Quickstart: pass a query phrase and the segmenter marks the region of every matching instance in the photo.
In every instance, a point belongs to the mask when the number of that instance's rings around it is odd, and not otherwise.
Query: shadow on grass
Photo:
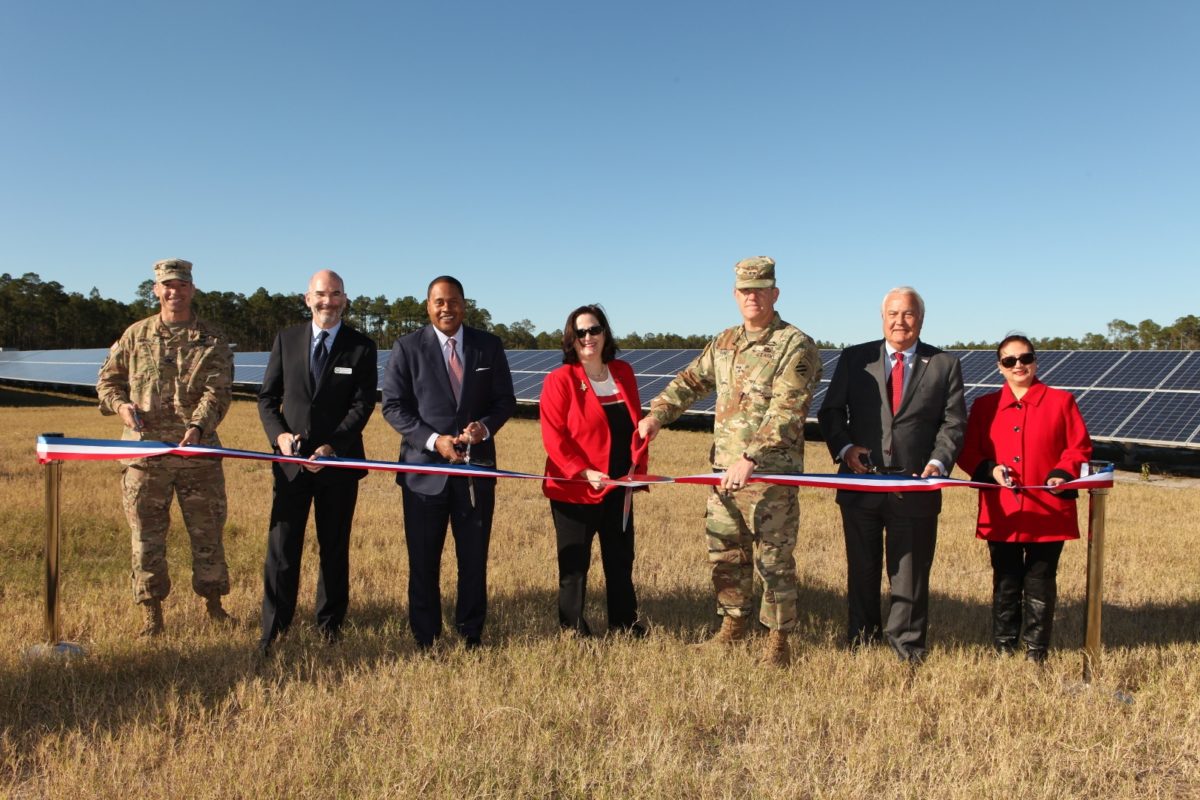
[[[1106,648],[1119,647],[1160,646],[1200,642],[1200,603],[1193,600],[1170,604],[1149,604],[1133,606],[1118,606],[1104,603],[1101,615],[1101,641]],[[989,604],[969,602],[933,593],[930,607],[930,643],[933,648],[966,645],[991,645],[991,612]],[[1081,649],[1084,645],[1087,608],[1083,599],[1059,603],[1055,616],[1052,647],[1059,649]]]
[[[51,407],[95,407],[96,403],[94,392],[90,398],[84,395],[78,395],[54,392],[18,386],[0,384],[0,407],[28,407],[32,408]]]
[[[1106,648],[1131,648],[1148,645],[1155,646],[1200,642],[1200,602],[1189,601],[1173,605],[1155,603],[1135,606],[1126,606],[1103,604],[1101,612],[1101,641]],[[1055,639],[1057,645],[1064,648],[1083,648],[1087,606],[1081,601],[1060,605],[1056,619],[1057,631]]]
[[[1174,605],[1151,605],[1131,607],[1103,606],[1103,640],[1106,647],[1157,646],[1200,641],[1200,602],[1184,602]],[[491,590],[485,641],[492,648],[559,635],[556,590],[549,587],[506,591]],[[701,640],[720,625],[714,595],[707,586],[661,591],[638,587],[639,616],[656,633],[688,642]],[[991,646],[991,606],[933,592],[931,597],[929,642],[932,650]],[[802,582],[798,586],[799,627],[796,634],[800,646],[840,646],[846,640],[846,595],[829,587]],[[405,607],[352,599],[349,624],[356,634],[379,640],[385,652],[400,656],[416,654]],[[1061,649],[1083,648],[1086,607],[1081,601],[1060,603],[1055,619],[1054,646]],[[602,635],[607,627],[604,586],[589,586],[585,615],[596,635]],[[452,650],[462,645],[454,626],[453,586],[444,588],[442,647]],[[883,619],[887,616],[887,592],[883,590]],[[755,596],[756,610],[762,598]]]
[[[312,603],[302,603],[290,633],[276,644],[274,657],[264,661],[256,655],[257,626],[248,623],[217,644],[165,637],[157,642],[124,645],[118,650],[67,663],[21,662],[0,669],[0,705],[4,706],[3,730],[13,746],[30,753],[49,732],[111,732],[126,726],[186,717],[169,711],[174,704],[197,705],[209,710],[221,709],[247,680],[261,680],[275,686],[319,680],[334,686],[347,677],[376,667],[425,659],[443,669],[470,669],[474,659],[453,629],[453,587],[449,587],[443,609],[446,624],[441,641],[432,653],[419,653],[410,633],[405,605],[354,597],[342,642],[333,646],[324,644],[311,623]],[[1179,604],[1103,608],[1105,647],[1159,646],[1200,641],[1200,605],[1193,601]],[[492,592],[485,638],[487,653],[558,637],[555,588],[546,587]],[[707,586],[680,591],[660,592],[643,588],[639,594],[641,612],[655,636],[695,642],[718,625],[713,595]],[[931,599],[930,642],[934,659],[941,650],[990,646],[990,610],[987,605],[936,594]],[[802,583],[799,587],[800,628],[795,636],[799,647],[840,647],[844,636],[845,596],[829,587]],[[1061,605],[1056,620],[1055,646],[1063,651],[1082,648],[1085,608],[1079,601]],[[603,586],[590,590],[587,613],[597,635],[605,630]]]
[[[208,708],[225,701],[232,687],[245,675],[248,663],[248,651],[233,641],[219,645],[185,646],[166,640],[139,649],[65,661],[56,660],[21,662],[13,669],[0,671],[0,698],[6,706],[4,730],[18,748],[36,747],[48,732],[111,731],[139,721],[145,724],[148,714],[172,697],[195,698]]]

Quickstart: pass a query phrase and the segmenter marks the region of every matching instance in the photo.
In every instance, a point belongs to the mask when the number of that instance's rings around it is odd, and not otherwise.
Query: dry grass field
[[[48,429],[82,437],[116,438],[119,424],[81,401],[0,389],[0,795],[16,798],[150,797],[923,798],[1200,797],[1200,549],[1195,545],[1200,492],[1128,479],[1109,494],[1103,663],[1097,683],[1080,687],[1086,545],[1069,542],[1062,561],[1055,651],[1044,669],[990,655],[989,638],[990,573],[985,546],[973,538],[974,494],[947,491],[933,576],[931,659],[912,672],[882,648],[852,655],[839,647],[844,621],[844,556],[838,515],[830,492],[804,489],[798,562],[803,620],[797,660],[786,672],[757,665],[758,644],[721,654],[691,649],[717,622],[703,549],[703,487],[665,486],[638,497],[636,582],[651,637],[564,640],[557,634],[555,557],[548,508],[535,482],[510,481],[500,486],[490,565],[491,608],[484,651],[466,652],[453,634],[435,658],[417,655],[407,630],[405,553],[398,488],[383,474],[365,479],[353,538],[351,623],[340,646],[324,647],[311,627],[316,550],[308,547],[298,624],[266,665],[254,659],[270,487],[267,465],[226,462],[231,515],[225,537],[234,588],[226,605],[241,621],[235,632],[210,626],[190,589],[186,539],[177,522],[169,545],[175,588],[166,605],[167,635],[150,643],[135,639],[140,621],[128,587],[128,535],[117,492],[119,464],[72,462],[63,469],[63,636],[86,646],[88,657],[71,663],[26,661],[22,653],[42,638],[42,471],[34,457],[35,435]],[[652,471],[678,475],[706,471],[707,434],[666,430],[652,451]],[[542,458],[536,423],[517,419],[498,435],[502,468],[540,473]],[[220,431],[227,446],[260,450],[266,446],[253,403],[238,401]],[[367,429],[369,457],[395,458],[397,438],[377,414]],[[603,582],[595,555],[589,618],[603,630]],[[822,445],[808,451],[809,472],[832,470]],[[443,585],[452,589],[453,547],[447,547]]]

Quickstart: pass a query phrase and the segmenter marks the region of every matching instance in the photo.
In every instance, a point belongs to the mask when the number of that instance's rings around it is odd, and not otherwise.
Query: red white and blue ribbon
[[[403,473],[438,474],[483,478],[510,478],[544,480],[543,476],[485,468],[476,465],[430,464],[391,462],[332,457],[323,457],[312,460],[308,458],[200,445],[179,446],[163,442],[100,440],[38,436],[37,452],[39,464],[57,460],[109,460],[145,458],[168,455],[187,457],[208,457],[231,458],[312,466],[358,469]]]
[[[37,453],[39,463],[74,460],[112,460],[164,456],[232,458],[302,465],[417,474],[441,474],[460,477],[521,479],[543,481],[547,476],[487,468],[468,464],[438,464],[395,462],[329,457],[315,459],[199,445],[182,446],[162,442],[109,440],[38,436]],[[892,475],[808,474],[753,474],[749,481],[776,485],[874,492],[926,492],[952,488],[1000,489],[1005,487],[994,484],[942,477],[924,478]],[[670,483],[716,485],[721,482],[722,472],[678,477],[633,474],[605,480],[604,485],[632,488]],[[1101,471],[1054,486],[1020,486],[1017,491],[1032,491],[1109,488],[1113,485],[1113,468],[1109,467]]]
[[[951,488],[971,488],[991,490],[1009,488],[997,484],[944,477],[919,478],[910,476],[867,474],[767,474],[753,473],[749,479],[749,483],[760,482],[785,486],[810,487],[868,492],[928,492]],[[1029,485],[1014,487],[1016,491],[1034,491],[1106,488],[1113,486],[1113,469],[1109,467],[1103,471],[1054,486],[1046,485]],[[722,477],[722,473],[715,473],[672,478],[674,483],[689,484],[718,485]]]

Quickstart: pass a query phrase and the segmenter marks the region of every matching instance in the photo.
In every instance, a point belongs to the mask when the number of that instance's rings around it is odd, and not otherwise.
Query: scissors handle
[[[631,439],[631,465],[630,472],[631,476],[635,472],[636,466],[642,458],[647,453],[649,446],[649,440],[643,439],[638,435],[636,429]],[[639,439],[641,443],[638,445]]]

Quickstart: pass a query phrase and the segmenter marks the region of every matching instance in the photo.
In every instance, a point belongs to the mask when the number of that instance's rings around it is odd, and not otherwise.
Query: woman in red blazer
[[[632,445],[642,408],[632,367],[615,357],[617,349],[603,308],[587,305],[570,312],[563,330],[563,365],[546,376],[540,400],[540,421],[544,446],[547,453],[543,491],[550,501],[557,539],[559,574],[559,619],[562,627],[585,637],[592,634],[583,614],[593,535],[598,534],[607,590],[608,628],[644,637],[646,629],[638,620],[636,595],[633,585],[634,531],[632,510],[625,522],[625,490],[602,483],[606,478],[646,472],[647,454],[644,449],[633,463]]]
[[[1050,641],[1056,598],[1056,572],[1064,541],[1079,537],[1074,491],[1017,491],[1021,485],[1057,485],[1080,476],[1080,466],[1091,457],[1092,443],[1072,394],[1049,387],[1037,380],[1037,360],[1031,341],[1022,335],[1010,335],[997,348],[999,370],[1007,383],[1000,391],[980,397],[971,408],[964,447],[957,464],[975,480],[999,483],[1009,489],[979,491],[977,537],[988,541],[993,573],[993,644],[1000,653],[1016,652],[1019,636],[1028,659],[1040,663],[1045,661]]]

